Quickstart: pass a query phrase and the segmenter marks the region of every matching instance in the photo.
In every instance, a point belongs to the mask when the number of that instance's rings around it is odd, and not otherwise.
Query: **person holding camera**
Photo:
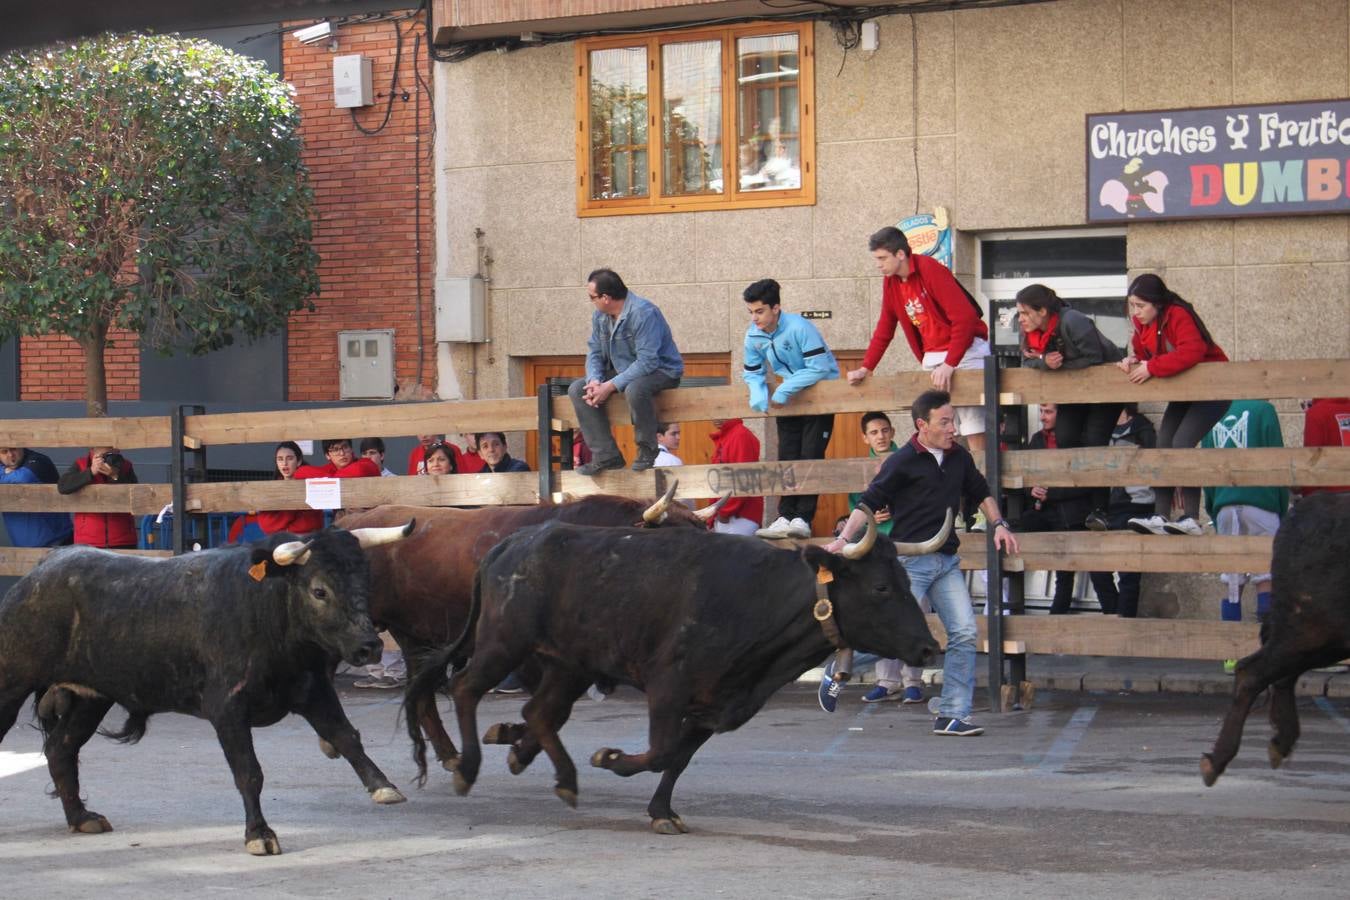
[[[133,484],[138,482],[133,466],[114,446],[92,447],[86,456],[77,459],[58,481],[58,491],[62,494],[72,494],[91,484]],[[138,535],[133,517],[126,513],[100,513],[78,512],[73,515],[74,523],[74,543],[110,549],[135,549],[138,545]]]

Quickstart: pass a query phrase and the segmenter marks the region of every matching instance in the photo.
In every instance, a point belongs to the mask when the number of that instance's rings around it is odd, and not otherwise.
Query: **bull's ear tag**
[[[817,576],[817,582],[820,584],[828,584],[834,580],[834,576],[831,570],[823,566],[818,569]]]
[[[251,566],[248,570],[248,574],[256,581],[260,582],[264,580],[266,569],[266,561],[264,560]]]

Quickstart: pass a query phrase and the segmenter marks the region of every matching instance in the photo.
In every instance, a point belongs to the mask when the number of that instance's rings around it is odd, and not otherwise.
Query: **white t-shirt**
[[[655,467],[665,467],[682,466],[683,464],[680,458],[671,453],[663,447],[659,447],[658,454],[654,463]]]

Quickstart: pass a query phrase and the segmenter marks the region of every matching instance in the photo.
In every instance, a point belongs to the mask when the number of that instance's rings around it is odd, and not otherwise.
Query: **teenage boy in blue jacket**
[[[772,279],[762,279],[748,286],[742,294],[751,320],[745,337],[743,377],[749,388],[749,406],[760,413],[767,412],[770,406],[784,407],[796,393],[820,381],[840,377],[837,361],[814,325],[799,315],[781,310],[780,284]],[[778,440],[778,457],[781,461],[823,459],[833,430],[834,415],[830,414],[776,417]],[[781,497],[778,520],[757,532],[760,537],[782,538],[786,537],[807,538],[811,536],[811,522],[816,512],[817,495],[796,495]],[[766,366],[782,380],[770,395]]]

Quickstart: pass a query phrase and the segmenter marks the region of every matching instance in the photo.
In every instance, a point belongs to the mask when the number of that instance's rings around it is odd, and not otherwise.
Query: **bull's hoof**
[[[1268,746],[1268,758],[1272,769],[1278,769],[1286,758],[1286,755],[1279,750],[1273,740]]]
[[[443,768],[447,771],[452,772],[457,772],[460,761],[460,756],[451,756],[440,759],[440,761]]]
[[[72,833],[95,834],[111,832],[115,829],[104,816],[87,810],[78,821],[69,824],[69,829]]]
[[[250,854],[255,856],[280,855],[282,851],[277,837],[270,829],[266,829],[256,837],[246,839],[246,849]]]
[[[406,797],[396,788],[392,786],[388,786],[379,788],[371,793],[371,798],[376,804],[389,805],[401,803],[406,801]]]
[[[455,770],[453,777],[453,785],[455,792],[458,796],[464,796],[468,794],[472,786],[472,782],[465,778],[460,771]]]
[[[1216,782],[1220,774],[1214,764],[1210,754],[1203,754],[1200,766],[1201,774],[1203,782],[1207,787],[1212,787]]]
[[[332,743],[320,737],[319,742],[319,747],[322,753],[329,759],[339,759],[340,753]]]
[[[482,740],[483,744],[489,744],[493,745],[513,743],[513,742],[502,733],[508,728],[507,723],[499,723],[491,725],[483,735]]]
[[[517,776],[527,768],[527,764],[521,762],[517,754],[516,748],[514,746],[508,753],[507,762],[510,773]]]
[[[622,755],[622,751],[612,748],[601,748],[592,755],[590,762],[593,767],[602,768],[609,768],[609,765],[619,759]]]
[[[673,815],[668,818],[656,818],[652,820],[652,828],[655,833],[665,835],[671,835],[686,834],[689,830],[678,815]]]
[[[576,790],[557,785],[554,790],[556,795],[571,808],[577,809],[578,796]]]

